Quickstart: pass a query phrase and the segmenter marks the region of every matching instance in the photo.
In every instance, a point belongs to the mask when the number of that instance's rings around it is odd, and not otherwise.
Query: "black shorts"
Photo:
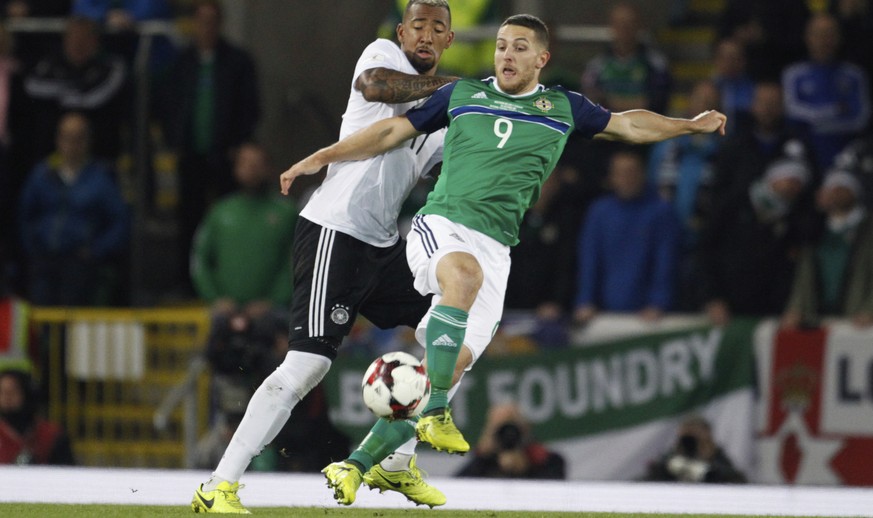
[[[423,296],[414,289],[412,276],[405,256],[405,240],[401,239],[395,245],[385,248],[372,246],[348,235],[326,228],[300,217],[296,229],[294,247],[294,287],[290,318],[291,322],[289,339],[290,349],[306,349],[307,338],[332,337],[339,340],[348,335],[358,314],[362,315],[379,328],[384,329],[405,325],[415,328],[430,306],[431,296]]]

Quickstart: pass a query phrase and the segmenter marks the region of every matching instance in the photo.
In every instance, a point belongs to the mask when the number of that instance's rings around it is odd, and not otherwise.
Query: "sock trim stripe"
[[[451,326],[461,329],[466,329],[467,325],[466,320],[462,320],[454,318],[447,314],[436,311],[431,311],[431,318],[433,318]]]

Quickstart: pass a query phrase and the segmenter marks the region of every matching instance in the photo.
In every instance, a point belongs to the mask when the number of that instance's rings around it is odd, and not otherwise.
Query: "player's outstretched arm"
[[[294,180],[298,176],[314,174],[330,163],[365,159],[381,154],[394,148],[409,139],[420,135],[405,116],[401,115],[379,121],[370,125],[327,147],[321,149],[295,164],[280,175],[280,189],[283,195],[287,195]]]
[[[356,90],[360,91],[365,99],[370,102],[397,103],[403,103],[428,97],[439,88],[458,79],[457,77],[410,74],[383,67],[378,67],[365,70],[357,78],[354,86]]]
[[[718,131],[721,135],[725,135],[726,116],[718,111],[710,110],[702,113],[691,119],[674,118],[668,117],[646,110],[639,109],[617,113],[613,113],[605,129],[594,137],[610,140],[622,141],[637,144],[646,144],[660,141],[686,134],[695,133],[710,133]]]

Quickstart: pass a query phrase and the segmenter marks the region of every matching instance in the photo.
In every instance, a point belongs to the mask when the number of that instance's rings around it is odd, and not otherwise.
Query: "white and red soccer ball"
[[[391,419],[403,419],[418,416],[426,405],[430,395],[430,384],[425,368],[420,361],[410,354],[403,352],[390,352],[379,357],[370,364],[362,380],[363,402],[376,416]]]

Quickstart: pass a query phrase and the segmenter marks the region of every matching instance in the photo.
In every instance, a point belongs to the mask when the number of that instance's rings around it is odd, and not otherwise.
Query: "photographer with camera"
[[[473,457],[456,475],[462,477],[546,479],[566,479],[565,460],[561,455],[549,450],[542,444],[536,441],[530,430],[530,426],[515,403],[503,403],[491,407],[485,427],[473,452]]]
[[[678,429],[676,441],[672,449],[656,461],[650,463],[642,480],[649,481],[673,481],[695,483],[747,483],[747,477],[736,468],[723,450],[715,443],[709,421],[698,415],[692,415],[683,420]]]

